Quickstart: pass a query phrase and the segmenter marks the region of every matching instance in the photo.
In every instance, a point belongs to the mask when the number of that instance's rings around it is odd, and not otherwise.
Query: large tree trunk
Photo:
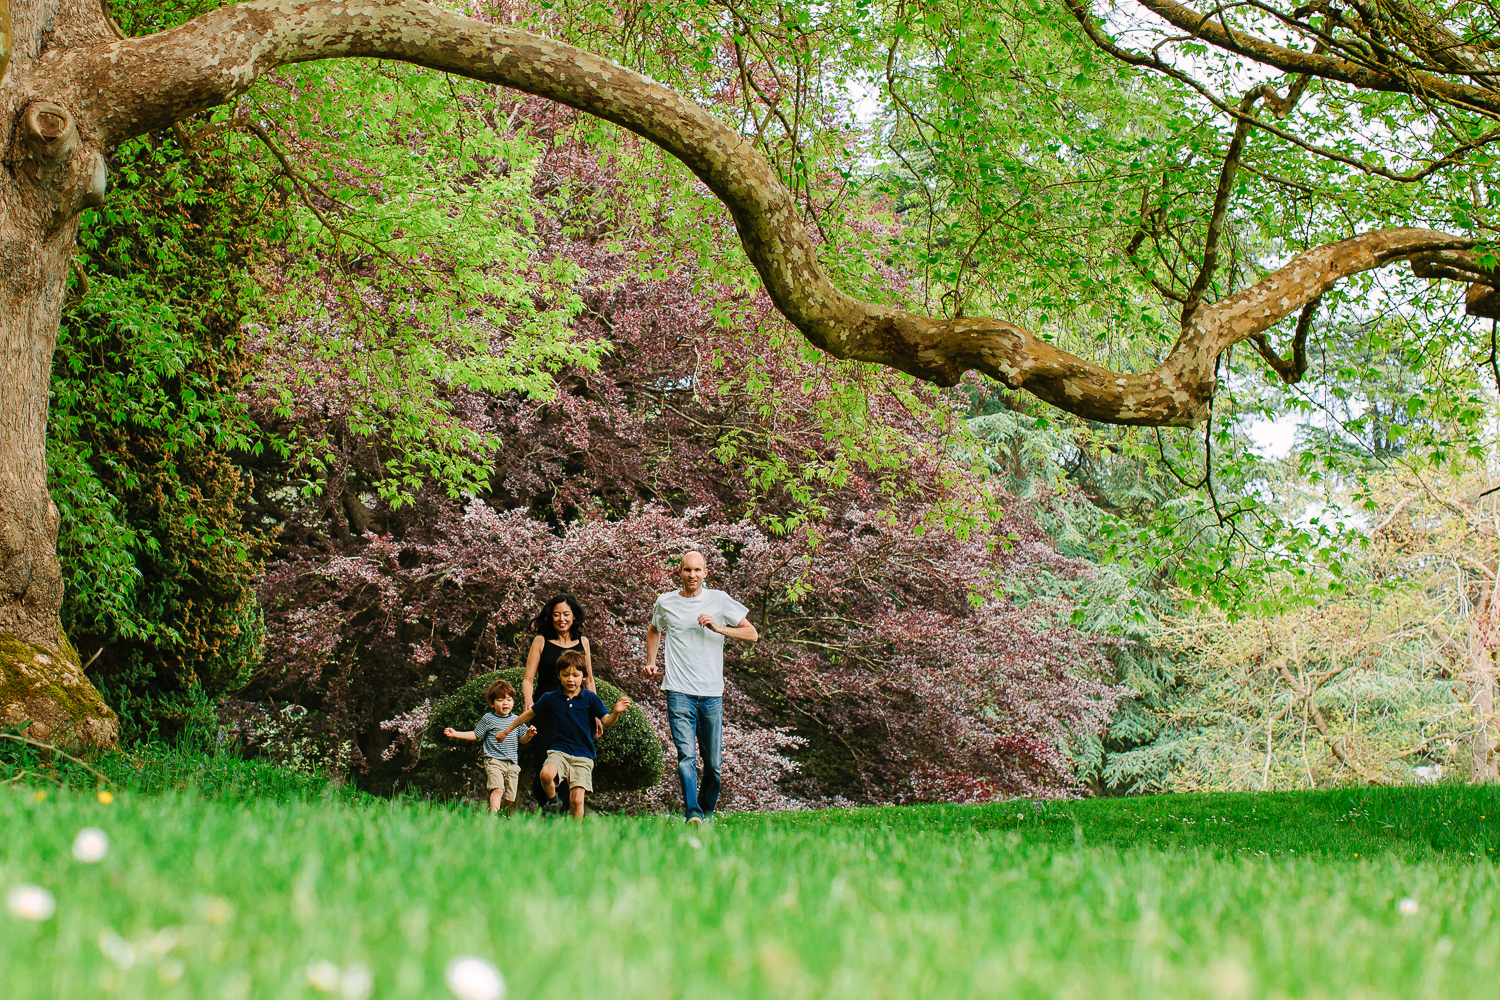
[[[55,648],[59,643],[58,611],[62,597],[61,571],[55,552],[59,516],[46,490],[46,427],[50,370],[76,219],[48,230],[36,224],[34,206],[47,200],[48,193],[23,182],[6,187],[0,223],[0,383],[8,403],[0,412],[0,631]]]
[[[71,113],[40,99],[23,102],[11,87],[0,89],[0,106],[9,112],[11,142],[5,156],[6,175],[0,193],[0,725],[29,721],[31,736],[56,741],[113,745],[117,735],[116,718],[84,676],[77,655],[59,628],[63,583],[56,548],[59,515],[47,489],[46,432],[51,364],[80,209],[103,198],[103,158],[83,146]]]

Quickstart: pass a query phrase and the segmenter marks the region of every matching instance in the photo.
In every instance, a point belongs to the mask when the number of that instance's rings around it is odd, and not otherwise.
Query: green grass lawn
[[[187,792],[123,792],[106,806],[91,793],[13,783],[0,791],[0,893],[22,883],[45,887],[56,899],[56,915],[36,923],[0,911],[0,979],[5,997],[300,998],[327,996],[306,981],[311,960],[368,968],[375,997],[451,998],[442,970],[457,955],[480,955],[504,971],[511,998],[928,997],[1466,998],[1500,996],[1500,885],[1493,860],[1500,845],[1500,791],[1457,787],[872,809],[726,818],[696,836],[669,818],[594,817],[587,821],[493,820],[468,808],[320,799],[315,787],[280,788],[275,799],[257,798],[232,781],[198,785],[186,774]],[[82,864],[70,853],[75,834],[88,825],[104,828],[112,844],[101,863]]]

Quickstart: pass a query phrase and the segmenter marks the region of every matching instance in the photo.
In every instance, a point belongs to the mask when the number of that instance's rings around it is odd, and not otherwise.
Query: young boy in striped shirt
[[[512,732],[517,717],[513,712],[515,696],[513,685],[504,680],[497,680],[486,690],[486,701],[491,707],[472,732],[462,732],[446,727],[443,735],[452,738],[482,742],[483,760],[489,792],[489,810],[492,815],[499,813],[503,807],[506,817],[512,816],[515,811],[519,777],[518,744],[528,743],[538,730],[529,725],[523,733]]]

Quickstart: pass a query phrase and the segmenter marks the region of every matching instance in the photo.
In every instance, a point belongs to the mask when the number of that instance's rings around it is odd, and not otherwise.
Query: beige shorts
[[[592,780],[594,760],[589,758],[569,755],[556,750],[549,750],[545,762],[556,766],[559,781],[565,781],[569,788],[580,787],[588,791],[593,791]]]
[[[513,801],[517,796],[520,769],[518,764],[509,761],[486,757],[484,761],[487,783],[487,787],[492,790],[502,789],[502,800]]]

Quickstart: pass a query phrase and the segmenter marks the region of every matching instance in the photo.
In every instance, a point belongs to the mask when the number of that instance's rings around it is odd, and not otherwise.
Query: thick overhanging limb
[[[1429,230],[1401,228],[1371,232],[1306,252],[1257,284],[1229,298],[1197,309],[1160,365],[1148,372],[1117,373],[1074,356],[1011,322],[986,318],[941,319],[854,299],[834,287],[820,266],[796,202],[752,143],[704,109],[648,78],[561,42],[475,21],[416,0],[354,0],[350,2],[259,0],[213,11],[166,33],[45,53],[34,65],[28,84],[71,106],[87,139],[103,146],[167,126],[192,113],[232,100],[277,66],[332,57],[370,57],[404,61],[549,98],[623,126],[672,153],[702,179],[729,208],[746,250],[776,305],[810,341],[835,356],[882,364],[938,384],[951,385],[972,369],[1085,418],[1120,424],[1191,425],[1201,420],[1215,391],[1215,360],[1227,347],[1263,332],[1346,277],[1424,252],[1468,249],[1475,241]]]

